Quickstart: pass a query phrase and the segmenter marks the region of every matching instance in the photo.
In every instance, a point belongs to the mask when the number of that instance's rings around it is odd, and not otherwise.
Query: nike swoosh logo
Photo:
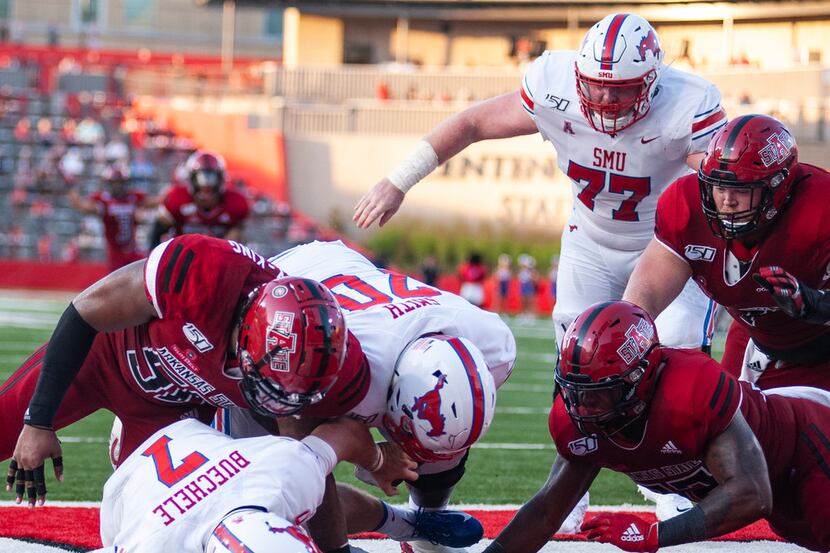
[[[651,142],[655,140],[660,137],[659,135],[652,138],[648,139],[644,138],[646,137],[641,137],[641,142],[642,144],[646,144]]]

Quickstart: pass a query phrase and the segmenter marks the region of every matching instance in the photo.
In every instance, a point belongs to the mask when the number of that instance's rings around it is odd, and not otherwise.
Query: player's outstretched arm
[[[63,480],[61,448],[53,427],[53,420],[63,398],[86,358],[99,331],[112,331],[147,322],[156,314],[145,293],[142,260],[120,269],[83,291],[67,308],[61,317],[47,346],[43,364],[36,388],[24,418],[24,424],[13,455],[18,470],[17,481],[24,480],[31,505],[45,502],[46,489],[43,483],[43,467],[45,459],[53,458],[56,479]],[[18,499],[23,492],[18,488]]]
[[[739,410],[729,425],[709,446],[704,457],[705,466],[718,482],[718,486],[690,511],[658,524],[658,538],[661,547],[713,538],[738,529],[768,515],[772,507],[772,494],[765,457],[755,436]]]
[[[680,294],[691,274],[691,268],[685,261],[672,252],[654,237],[639,259],[630,277],[622,299],[638,305],[655,318]]]
[[[589,463],[573,463],[560,456],[556,457],[546,483],[530,500],[521,507],[508,525],[486,549],[483,553],[530,553],[538,551],[547,543],[580,499],[584,495],[599,472],[599,468]]]
[[[311,434],[325,441],[334,449],[338,459],[347,461],[364,468],[371,473],[378,486],[388,495],[397,495],[398,491],[393,482],[404,480],[412,481],[417,480],[418,475],[415,471],[417,464],[413,461],[395,444],[388,442],[376,444],[368,428],[362,423],[348,417],[341,417],[335,421],[319,425]]]
[[[390,174],[379,181],[356,205],[353,219],[359,228],[367,228],[377,220],[381,227],[398,211],[406,192],[440,165],[473,143],[488,139],[504,138],[535,133],[537,129],[534,120],[523,110],[520,93],[516,91],[489,99],[474,105],[446,119],[427,135],[416,147]]]

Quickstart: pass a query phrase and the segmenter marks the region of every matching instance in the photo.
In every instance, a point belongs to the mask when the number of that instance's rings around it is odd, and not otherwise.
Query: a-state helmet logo
[[[412,412],[416,414],[421,419],[429,422],[433,428],[426,434],[431,437],[436,437],[444,434],[445,418],[441,413],[441,399],[440,392],[447,380],[447,376],[437,370],[433,375],[437,377],[438,381],[432,389],[420,397],[416,397],[411,408]]]
[[[654,333],[654,328],[645,319],[641,319],[636,325],[631,325],[625,334],[628,339],[618,348],[617,352],[626,364],[631,364],[643,357],[653,343]]]
[[[714,260],[717,251],[712,247],[690,244],[685,247],[684,254],[689,260],[696,261],[700,260],[710,262]]]
[[[201,354],[213,349],[213,346],[199,329],[192,323],[187,323],[181,328],[185,336]]]
[[[289,363],[290,355],[296,351],[297,334],[292,332],[295,314],[291,312],[275,312],[273,321],[267,332],[266,339],[266,347],[269,352],[279,345],[280,349],[271,356],[271,369],[275,371],[288,372],[290,365]]]
[[[657,38],[653,30],[649,30],[648,34],[642,38],[637,48],[640,56],[640,61],[646,61],[646,52],[651,51],[654,57],[658,58],[661,52]]]
[[[584,456],[598,449],[598,441],[596,437],[592,435],[579,438],[568,443],[568,448],[573,455]]]
[[[782,130],[780,133],[771,135],[767,139],[768,144],[759,151],[759,155],[765,167],[769,167],[775,164],[782,162],[788,158],[794,145],[794,138],[788,133]]]

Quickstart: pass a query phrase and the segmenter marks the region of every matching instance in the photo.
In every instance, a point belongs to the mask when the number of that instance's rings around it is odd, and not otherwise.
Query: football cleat
[[[418,510],[415,514],[412,537],[408,538],[415,552],[426,551],[439,551],[446,552],[463,550],[451,548],[463,548],[477,543],[483,536],[483,526],[476,518],[464,512],[448,510],[430,511]],[[432,548],[422,549],[423,545],[441,546],[450,548]]]

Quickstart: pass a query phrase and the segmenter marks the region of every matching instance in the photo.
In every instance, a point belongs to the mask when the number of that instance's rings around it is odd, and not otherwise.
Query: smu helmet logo
[[[274,319],[266,334],[266,344],[268,351],[278,346],[280,347],[279,351],[273,354],[271,360],[271,369],[275,371],[285,372],[289,372],[289,359],[291,354],[295,352],[296,348],[297,334],[292,332],[294,319],[294,313],[284,312],[275,312]]]
[[[431,423],[432,429],[426,434],[431,437],[436,437],[444,434],[445,418],[441,413],[441,402],[440,391],[443,387],[447,379],[446,375],[437,370],[433,375],[437,377],[438,381],[432,389],[420,397],[416,397],[411,408],[414,413],[421,419]]]
[[[651,51],[655,58],[659,58],[661,51],[655,34],[653,30],[650,30],[647,35],[642,38],[637,48],[640,56],[640,61],[646,61],[646,52]]]

